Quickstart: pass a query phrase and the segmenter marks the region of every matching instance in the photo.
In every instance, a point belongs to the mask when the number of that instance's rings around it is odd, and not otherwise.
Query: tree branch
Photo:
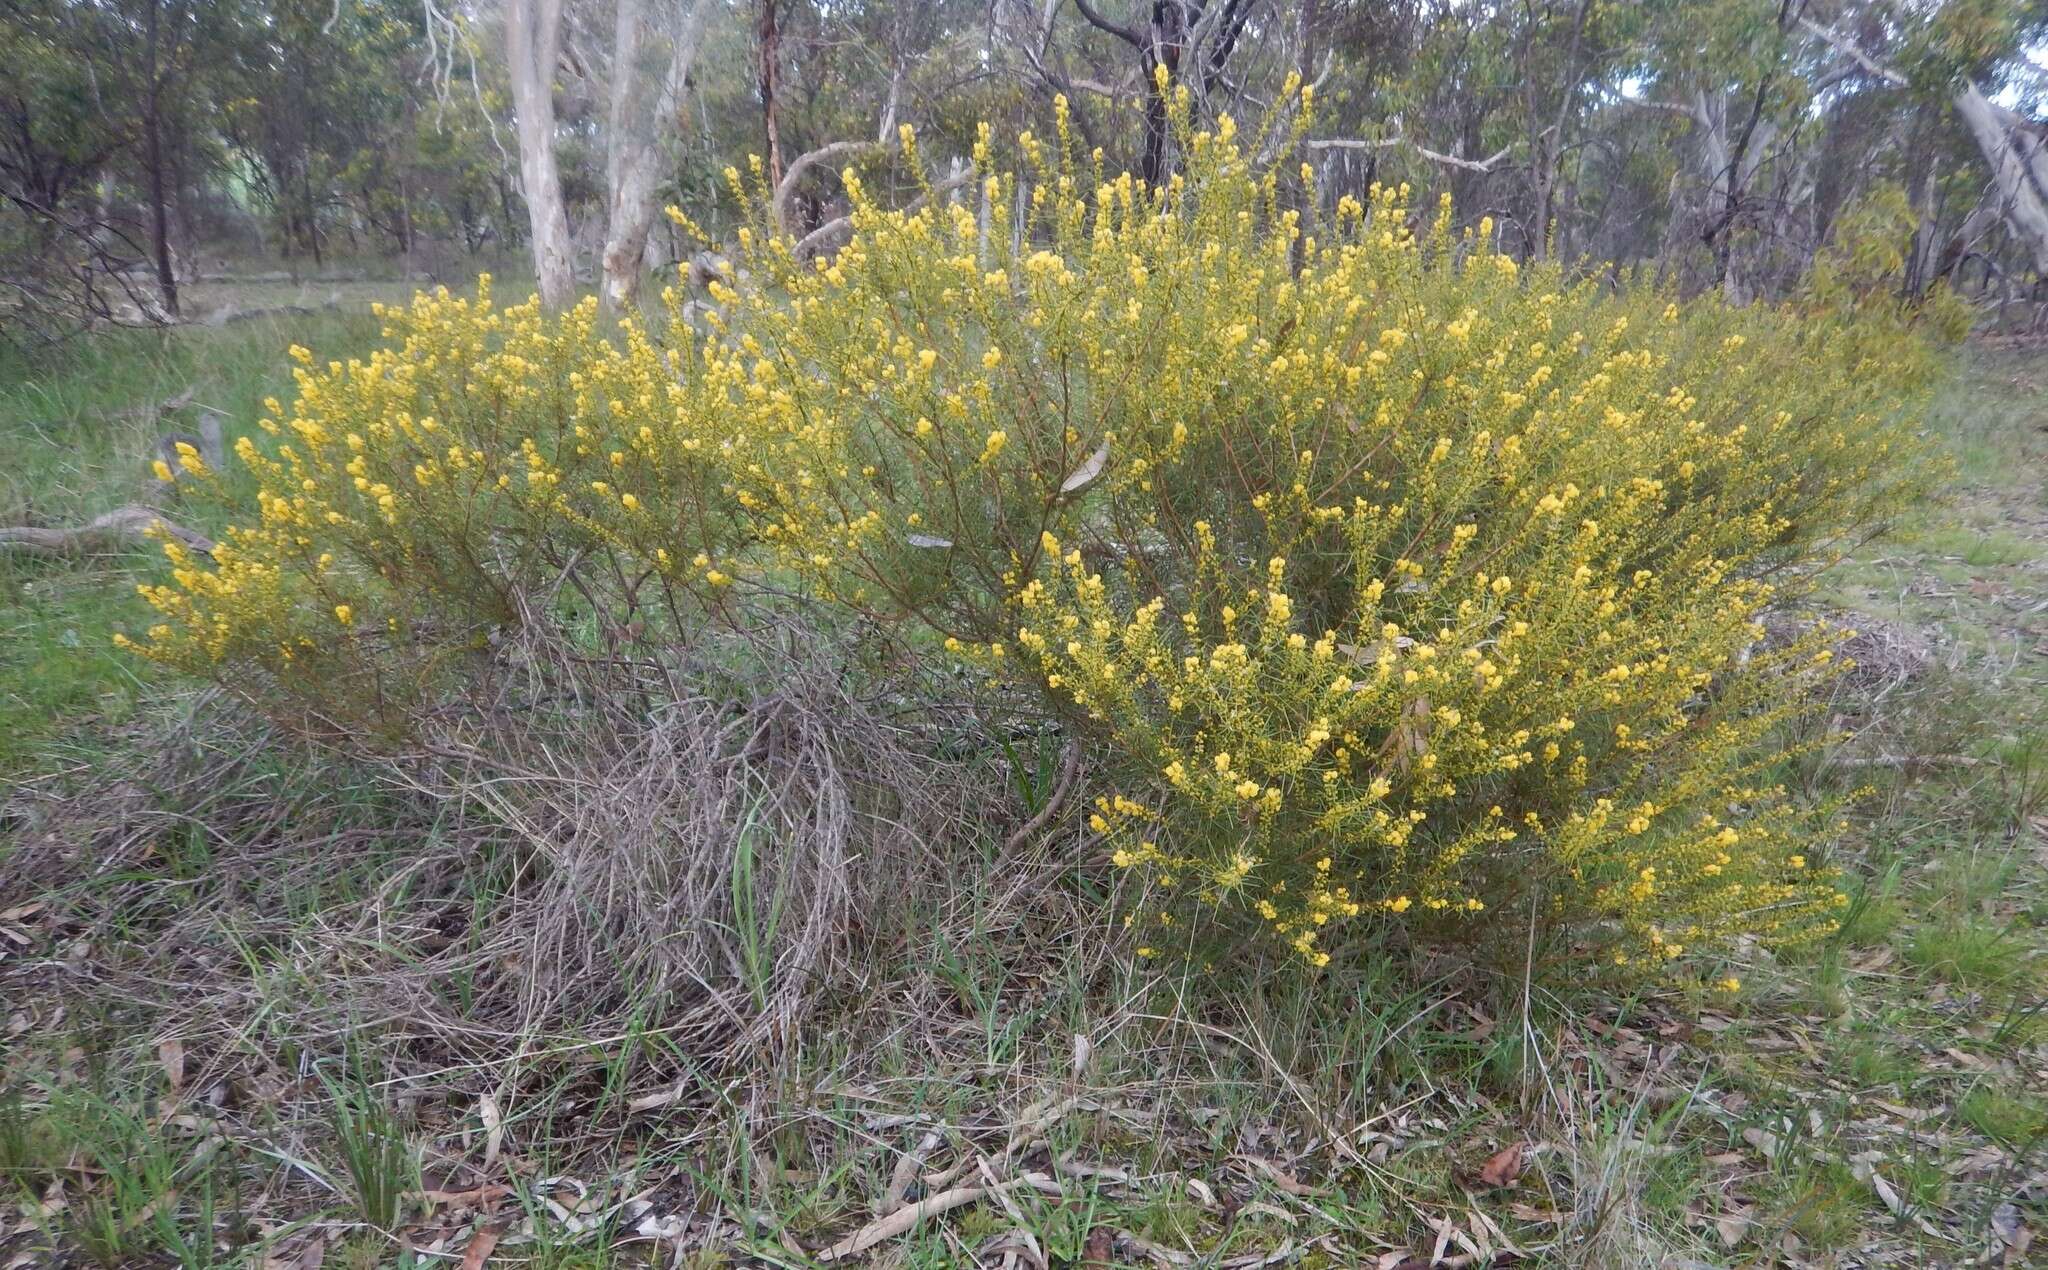
[[[1485,159],[1475,160],[1434,151],[1403,135],[1379,139],[1313,139],[1302,142],[1303,149],[1314,150],[1338,149],[1343,150],[1369,150],[1406,146],[1424,159],[1442,165],[1482,174],[1489,173],[1512,153],[1513,145],[1507,146]]]
[[[154,531],[179,542],[192,551],[211,552],[214,543],[202,535],[174,524],[153,509],[131,504],[103,514],[84,525],[70,528],[50,528],[26,526],[0,527],[0,549],[17,548],[34,553],[54,555],[77,551],[97,550],[138,545]]]
[[[789,164],[774,192],[771,211],[779,231],[787,233],[789,229],[788,203],[793,198],[804,173],[815,165],[832,160],[840,156],[859,154],[878,149],[894,147],[892,141],[840,141],[832,142],[799,156]]]
[[[1904,75],[1881,63],[1865,51],[1849,37],[1828,26],[1816,22],[1802,14],[1797,20],[1801,28],[1823,40],[1839,52],[1850,58],[1869,74],[1892,86],[1905,87],[1908,82]]]
[[[1075,0],[1076,7],[1086,21],[1101,30],[1122,39],[1133,47],[1142,50],[1149,44],[1135,28],[1114,23],[1094,9],[1088,0]]]
[[[832,236],[851,227],[851,216],[839,216],[820,225],[795,243],[791,254],[800,261]],[[929,194],[924,194],[913,200],[902,209],[905,213],[915,213],[935,197],[941,197],[973,181],[979,175],[975,170],[970,169],[935,184]]]

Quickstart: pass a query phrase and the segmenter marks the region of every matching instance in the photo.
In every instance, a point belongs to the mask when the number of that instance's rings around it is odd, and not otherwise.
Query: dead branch
[[[226,456],[223,429],[223,416],[213,410],[205,410],[201,415],[198,432],[172,431],[159,437],[155,445],[156,454],[175,472],[179,470],[180,457],[177,448],[181,443],[190,446],[197,452],[208,469],[217,472],[223,468]]]
[[[800,260],[817,250],[835,234],[851,229],[851,216],[839,216],[820,225],[797,242],[792,249],[792,254]],[[972,181],[978,173],[971,169],[934,185],[929,193],[912,200],[903,210],[907,213],[914,213],[930,202],[933,197],[941,197]]]
[[[1039,812],[1007,838],[1002,854],[1007,857],[1028,842],[1060,813],[1078,782],[1081,772],[1082,751],[1078,742],[1069,741],[1064,751],[1062,762],[1054,787]]]
[[[1075,0],[1077,10],[1089,24],[1124,41],[1134,48],[1142,50],[1148,46],[1148,42],[1134,25],[1118,24],[1096,10],[1085,0]]]
[[[786,234],[790,224],[788,205],[796,191],[805,172],[815,165],[831,161],[843,155],[859,155],[876,150],[893,148],[893,141],[886,139],[882,141],[836,141],[817,148],[798,157],[789,164],[777,185],[773,195],[771,210],[777,229]]]
[[[946,1190],[904,1207],[862,1228],[846,1238],[815,1254],[817,1260],[824,1262],[841,1260],[858,1254],[888,1239],[914,1228],[925,1220],[992,1195],[1035,1184],[1038,1178],[1029,1174],[989,1186],[964,1186]]]
[[[1511,154],[1513,146],[1505,147],[1485,159],[1475,160],[1436,151],[1422,145],[1401,132],[1389,137],[1377,139],[1347,139],[1343,138],[1313,139],[1302,142],[1303,148],[1309,150],[1372,150],[1406,146],[1423,159],[1442,165],[1483,174],[1490,173]]]
[[[203,535],[170,522],[154,509],[131,504],[110,511],[81,526],[62,528],[23,526],[0,527],[0,548],[17,548],[34,554],[57,555],[108,550],[138,545],[153,534],[170,537],[191,550],[211,553],[214,543]]]
[[[1852,59],[1861,69],[1891,86],[1902,87],[1907,85],[1906,76],[1879,62],[1850,38],[1832,28],[1802,15],[1796,20],[1804,30],[1822,39],[1837,51]]]
[[[902,1206],[925,1161],[944,1141],[943,1135],[935,1129],[925,1133],[917,1145],[901,1157],[894,1169],[881,1206],[886,1214]]]

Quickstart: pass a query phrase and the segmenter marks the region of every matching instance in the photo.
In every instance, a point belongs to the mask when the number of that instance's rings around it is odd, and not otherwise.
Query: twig
[[[1301,144],[1305,150],[1367,150],[1406,146],[1423,158],[1436,163],[1482,174],[1489,173],[1512,153],[1513,146],[1507,146],[1481,161],[1433,151],[1399,132],[1390,137],[1377,139],[1359,139],[1337,138],[1304,140]]]
[[[816,1253],[817,1261],[830,1262],[856,1255],[888,1239],[912,1229],[926,1219],[978,1201],[991,1195],[1033,1185],[1044,1175],[1027,1174],[989,1186],[963,1186],[944,1191],[903,1207],[863,1227],[847,1238]]]
[[[1078,742],[1070,740],[1064,750],[1061,769],[1054,788],[1037,814],[1007,838],[1001,853],[1006,856],[1018,850],[1057,816],[1078,783],[1081,769],[1081,750]]]
[[[880,1207],[890,1212],[901,1206],[919,1170],[930,1155],[943,1141],[943,1135],[936,1129],[925,1133],[916,1147],[902,1156],[897,1163]]]
[[[839,216],[818,226],[795,244],[791,253],[799,260],[803,259],[828,238],[851,227],[851,216]],[[978,174],[974,169],[935,183],[929,195],[921,195],[901,209],[907,214],[917,212],[934,196],[943,196],[973,180]]]

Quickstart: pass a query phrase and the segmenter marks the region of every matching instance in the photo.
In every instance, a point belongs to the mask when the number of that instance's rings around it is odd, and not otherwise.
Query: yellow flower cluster
[[[1320,965],[1346,923],[1373,920],[1468,932],[1536,920],[1634,964],[1742,934],[1783,942],[1827,928],[1838,900],[1820,860],[1828,831],[1767,779],[1782,728],[1840,666],[1824,628],[1788,643],[1765,640],[1759,616],[1843,535],[1872,526],[1927,479],[1907,417],[1938,361],[1899,321],[1883,328],[1589,281],[1493,252],[1490,226],[1457,233],[1448,203],[1418,212],[1406,186],[1339,200],[1326,216],[1297,173],[1248,157],[1230,120],[1198,133],[1175,108],[1182,167],[1161,189],[1104,168],[1070,136],[1017,138],[1020,170],[1001,171],[984,128],[971,182],[887,211],[847,172],[853,238],[834,256],[809,258],[766,229],[742,234],[733,283],[713,283],[711,306],[601,332],[589,305],[558,317],[433,295],[390,317],[392,345],[363,364],[302,370],[299,403],[242,457],[259,476],[261,522],[234,533],[210,569],[176,557],[148,654],[236,682],[313,691],[340,669],[361,680],[352,697],[417,709],[504,630],[580,609],[593,642],[660,644],[756,601],[902,620],[995,678],[1030,684],[1096,744],[1106,788],[1090,819],[1121,868],[1143,878],[1162,918],[1186,910],[1245,924]],[[761,208],[761,178],[728,172],[736,192]]]
[[[365,360],[317,365],[307,349],[291,348],[299,394],[289,412],[273,400],[259,426],[266,443],[244,436],[235,453],[255,479],[256,520],[231,528],[206,565],[170,542],[171,581],[141,589],[161,618],[135,646],[154,659],[214,678],[253,697],[294,701],[315,726],[403,734],[430,703],[463,692],[476,659],[518,625],[576,620],[593,646],[636,623],[681,621],[697,596],[717,586],[731,541],[725,473],[732,459],[734,415],[705,403],[730,391],[737,370],[730,360],[698,360],[696,346],[658,344],[635,323],[612,337],[600,330],[594,301],[552,318],[534,302],[498,309],[483,278],[475,300],[423,293],[408,309],[379,310],[388,344]],[[617,568],[623,581],[580,581]],[[197,456],[180,456],[187,471],[202,472]]]

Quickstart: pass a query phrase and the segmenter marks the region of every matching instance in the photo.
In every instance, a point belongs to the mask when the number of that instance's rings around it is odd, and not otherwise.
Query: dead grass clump
[[[587,708],[557,718],[512,714],[486,736],[433,743],[440,762],[403,773],[414,791],[442,806],[463,807],[521,877],[504,906],[471,941],[479,955],[520,966],[499,985],[501,1025],[525,1032],[589,1026],[591,1012],[646,1010],[716,1043],[784,1041],[817,994],[849,981],[848,950],[888,931],[890,911],[946,877],[946,846],[977,838],[972,820],[991,809],[974,772],[934,757],[930,723],[889,721],[829,664],[794,665],[735,700],[695,694],[642,710],[637,695],[590,693]]]
[[[1854,661],[1841,686],[1861,700],[1874,704],[1902,689],[1909,688],[1936,664],[1934,644],[1926,633],[1906,625],[1860,613],[1849,620],[1857,633],[1838,648],[1838,655]]]
[[[957,854],[999,836],[1008,800],[974,747],[951,745],[940,713],[898,707],[902,694],[857,691],[836,646],[792,640],[802,656],[719,671],[717,681],[667,694],[603,690],[589,678],[553,683],[562,706],[509,709],[439,721],[436,735],[406,757],[353,758],[294,744],[220,701],[75,789],[18,792],[10,819],[26,830],[0,865],[0,891],[53,898],[51,975],[89,974],[92,981],[43,984],[65,998],[89,991],[150,1013],[156,1030],[200,1040],[242,1034],[258,1016],[267,1034],[314,1054],[383,1048],[407,1070],[447,1064],[497,1068],[519,1054],[641,1030],[659,1031],[666,1049],[702,1070],[785,1043],[814,1005],[863,982],[862,965],[886,964],[911,904],[941,908],[952,887],[970,883]],[[65,960],[64,945],[92,948],[90,959]]]

